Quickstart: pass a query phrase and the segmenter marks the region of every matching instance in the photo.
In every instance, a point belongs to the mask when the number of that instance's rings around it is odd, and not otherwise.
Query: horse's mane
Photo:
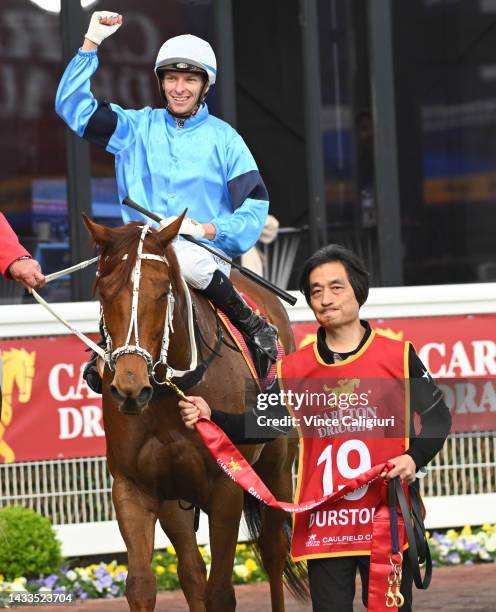
[[[127,225],[111,229],[111,235],[113,239],[98,246],[100,254],[100,261],[98,277],[95,283],[95,291],[101,279],[108,278],[114,295],[120,291],[128,282],[137,258],[137,251],[143,225],[138,222],[132,222]],[[183,290],[179,265],[174,249],[170,243],[165,247],[165,252],[157,237],[158,232],[152,228],[145,238],[147,252],[166,257],[168,264],[168,271],[170,280],[174,289],[175,295],[181,299],[183,294]],[[118,268],[118,265],[122,260],[124,264],[124,268]],[[127,254],[127,258],[123,260],[123,256]]]

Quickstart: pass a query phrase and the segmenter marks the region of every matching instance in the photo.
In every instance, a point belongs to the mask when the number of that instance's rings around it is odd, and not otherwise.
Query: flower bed
[[[485,524],[475,532],[468,526],[464,527],[460,532],[452,529],[443,534],[436,532],[429,536],[429,544],[434,565],[451,565],[466,564],[482,562],[496,562],[496,525],[492,525]]]
[[[0,592],[72,593],[80,599],[109,598],[123,596],[125,592],[125,583],[127,575],[127,567],[114,562],[107,564],[103,563],[90,565],[86,567],[61,567],[60,572],[27,581],[26,577],[19,577],[9,583],[0,574]],[[244,544],[238,544],[236,548],[236,554],[233,571],[233,580],[234,584],[257,582],[266,580],[266,575],[256,559],[251,546]],[[155,553],[152,562],[152,569],[157,577],[157,590],[172,590],[180,588],[177,573],[177,557],[173,547],[169,546],[166,550]],[[208,575],[211,561],[210,554],[206,548],[200,546],[199,551],[205,562]]]
[[[267,579],[265,572],[256,559],[252,547],[245,544],[237,544],[233,570],[233,583],[236,584],[259,582]],[[177,573],[177,559],[175,551],[173,547],[169,546],[166,550],[155,554],[152,563],[152,568],[157,577],[157,586],[159,590],[171,590],[180,588]],[[210,554],[206,547],[199,546],[199,551],[206,565],[208,575],[210,569],[211,559]]]
[[[60,572],[32,580],[20,577],[8,583],[0,574],[0,592],[34,592],[71,593],[81,599],[92,598],[110,598],[123,596],[125,592],[125,582],[127,575],[127,567],[114,562],[107,564],[103,563],[90,565],[86,567],[61,567]],[[496,561],[496,525],[484,525],[475,531],[466,525],[460,532],[451,529],[444,533],[433,532],[429,537],[429,542],[434,565],[452,565]],[[250,545],[237,544],[233,572],[233,583],[238,584],[265,581],[267,577],[257,560]],[[166,550],[155,553],[152,562],[152,567],[157,579],[158,590],[172,590],[180,588],[177,573],[177,557],[173,547],[169,546]],[[211,562],[210,554],[207,548],[199,546],[199,551],[205,562],[208,574]]]
[[[53,593],[72,593],[79,599],[96,598],[111,598],[125,595],[125,582],[127,575],[127,566],[119,565],[114,561],[108,564],[103,563],[90,565],[86,567],[76,567],[72,569],[62,566],[59,572],[38,578],[28,580],[23,577],[16,578],[13,582],[4,582],[0,575],[0,591],[10,592]]]

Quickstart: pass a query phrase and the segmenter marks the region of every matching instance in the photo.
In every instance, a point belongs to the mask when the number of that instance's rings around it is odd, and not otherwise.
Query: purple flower
[[[125,571],[121,570],[115,575],[114,579],[117,581],[125,581],[127,577],[127,573]]]
[[[95,569],[94,570],[94,574],[97,578],[101,579],[104,577],[109,575],[109,574],[107,570],[104,566],[101,565]]]
[[[452,552],[447,556],[447,560],[452,564],[459,564],[461,561],[460,555],[456,552]]]
[[[465,546],[466,550],[471,553],[476,554],[480,552],[481,548],[478,542],[467,542]]]
[[[57,581],[58,580],[58,576],[54,574],[53,574],[42,580],[43,586],[47,587],[51,589],[52,589],[54,585]]]
[[[80,599],[84,600],[88,598],[88,594],[86,592],[82,591],[81,590],[80,596],[79,594]]]
[[[100,582],[104,588],[108,588],[111,587],[112,583],[112,578],[110,574],[107,574],[107,575],[100,578]]]

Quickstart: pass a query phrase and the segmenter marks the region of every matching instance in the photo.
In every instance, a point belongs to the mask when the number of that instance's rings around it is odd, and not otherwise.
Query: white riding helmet
[[[182,70],[186,71],[194,67],[203,71],[207,74],[209,85],[214,85],[216,78],[217,64],[214,52],[210,44],[206,41],[193,35],[187,34],[174,37],[166,41],[159,50],[155,65],[155,73],[158,79],[158,70],[167,68],[181,71]]]

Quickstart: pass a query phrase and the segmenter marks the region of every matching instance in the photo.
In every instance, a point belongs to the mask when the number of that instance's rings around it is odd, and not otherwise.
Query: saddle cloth
[[[220,309],[215,309],[218,315],[224,324],[232,339],[240,351],[253,377],[258,383],[262,391],[273,381],[277,373],[277,369],[276,362],[273,364],[267,375],[263,380],[259,380],[259,375],[257,371],[249,348],[243,335],[234,325],[226,315]],[[265,316],[256,303],[247,294],[241,294],[246,303],[253,309],[256,314]],[[278,360],[282,358],[285,354],[284,349],[279,339],[277,340],[278,354]]]

